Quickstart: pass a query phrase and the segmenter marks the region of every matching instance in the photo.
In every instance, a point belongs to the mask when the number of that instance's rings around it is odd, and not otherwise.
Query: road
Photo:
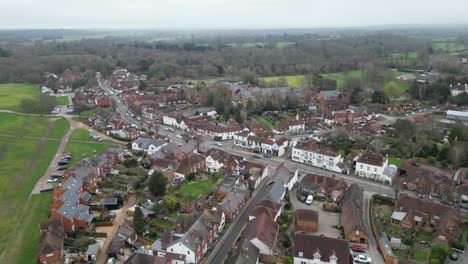
[[[206,258],[207,259],[202,260],[202,263],[223,263],[225,259],[228,255],[229,251],[234,243],[240,235],[244,227],[247,222],[249,214],[254,208],[258,202],[264,199],[268,193],[267,190],[269,185],[265,184],[269,181],[270,175],[264,179],[260,186],[252,193],[252,197],[246,203],[237,217],[234,221],[230,226],[222,238],[216,244],[214,248]]]

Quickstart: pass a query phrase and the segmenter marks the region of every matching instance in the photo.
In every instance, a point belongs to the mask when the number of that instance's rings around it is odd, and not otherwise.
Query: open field
[[[35,98],[39,93],[39,89],[33,84],[28,84],[22,83],[14,84],[0,84],[0,109],[7,110],[12,110],[17,111],[21,100],[31,98]]]
[[[275,42],[271,43],[265,42],[248,42],[246,43],[231,43],[226,45],[226,46],[234,48],[286,48],[295,45],[295,42]]]
[[[59,138],[63,136],[67,129],[67,121],[35,116],[25,116],[12,114],[0,113],[0,134],[17,135],[17,138],[5,137],[0,136],[0,209],[0,238],[0,263],[34,263],[36,247],[39,241],[39,223],[48,218],[48,207],[50,203],[50,194],[42,194],[29,197],[30,192],[39,178],[43,176],[59,145],[60,141],[56,140],[42,140],[25,138],[20,136],[38,136]]]
[[[337,88],[341,88],[345,85],[347,76],[348,77],[359,78],[361,78],[362,74],[361,71],[357,70],[353,70],[353,71],[344,72],[332,73],[321,74],[322,77],[334,80],[338,81],[337,82]]]
[[[72,140],[80,140],[89,141],[89,143],[77,142],[70,141],[68,142],[64,152],[69,152],[73,153],[73,158],[70,163],[70,166],[73,166],[77,161],[103,151],[111,147],[115,147],[116,145],[109,142],[103,141],[100,142],[88,137],[88,132],[84,129],[76,129],[69,138]]]
[[[448,42],[433,42],[433,44],[432,45],[435,50],[440,50],[448,52],[456,52],[466,50],[468,49],[468,46],[462,43]]]
[[[390,54],[390,58],[395,59],[416,59],[418,54],[416,53],[418,52],[408,52],[406,53],[394,53]]]
[[[217,182],[217,180],[211,177],[210,179],[198,181],[186,182],[182,184],[183,185],[173,192],[173,193],[177,200],[183,203],[189,203],[194,200],[200,198],[204,195],[210,192],[211,190]]]
[[[276,82],[281,78],[285,78],[287,82],[289,87],[299,87],[303,85],[304,81],[304,75],[286,75],[284,76],[277,76],[261,77],[260,79],[270,83],[275,82]]]

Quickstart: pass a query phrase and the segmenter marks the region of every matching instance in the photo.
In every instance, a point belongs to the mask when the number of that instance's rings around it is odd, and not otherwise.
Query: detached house
[[[388,158],[380,154],[372,153],[366,153],[359,156],[356,162],[356,175],[362,177],[369,179],[390,183],[392,179],[387,177],[384,174],[385,169],[388,167]]]
[[[391,217],[392,224],[394,224],[406,229],[422,228],[424,226],[434,226],[433,239],[450,244],[452,242],[458,240],[462,232],[460,227],[461,221],[458,212],[453,208],[428,200],[420,199],[408,196],[409,195],[402,195],[397,201],[395,205],[395,209]]]
[[[163,146],[167,145],[167,142],[163,140],[158,139],[144,138],[139,138],[137,139],[131,143],[131,146],[133,151],[143,151],[150,155],[160,150]]]
[[[336,172],[341,173],[346,173],[347,170],[343,161],[343,157],[338,153],[326,148],[320,146],[316,143],[311,140],[310,141],[300,142],[292,148],[292,160],[298,162]]]
[[[302,234],[296,234],[294,240],[294,264],[351,264],[351,257],[348,242],[344,240],[322,236],[314,236]]]

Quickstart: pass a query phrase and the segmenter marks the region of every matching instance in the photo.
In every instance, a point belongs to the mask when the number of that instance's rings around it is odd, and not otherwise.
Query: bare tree
[[[381,153],[384,148],[386,148],[386,144],[380,139],[375,139],[371,141],[369,145],[369,150],[374,153]]]

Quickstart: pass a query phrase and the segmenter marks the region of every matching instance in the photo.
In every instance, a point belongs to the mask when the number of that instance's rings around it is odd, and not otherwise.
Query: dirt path
[[[107,257],[106,252],[109,245],[112,240],[113,236],[117,233],[119,226],[123,224],[129,208],[135,204],[136,204],[136,199],[135,195],[131,195],[128,200],[125,204],[120,212],[116,217],[114,220],[113,224],[112,229],[108,234],[107,238],[102,246],[96,261],[97,264],[105,264],[107,260]]]

